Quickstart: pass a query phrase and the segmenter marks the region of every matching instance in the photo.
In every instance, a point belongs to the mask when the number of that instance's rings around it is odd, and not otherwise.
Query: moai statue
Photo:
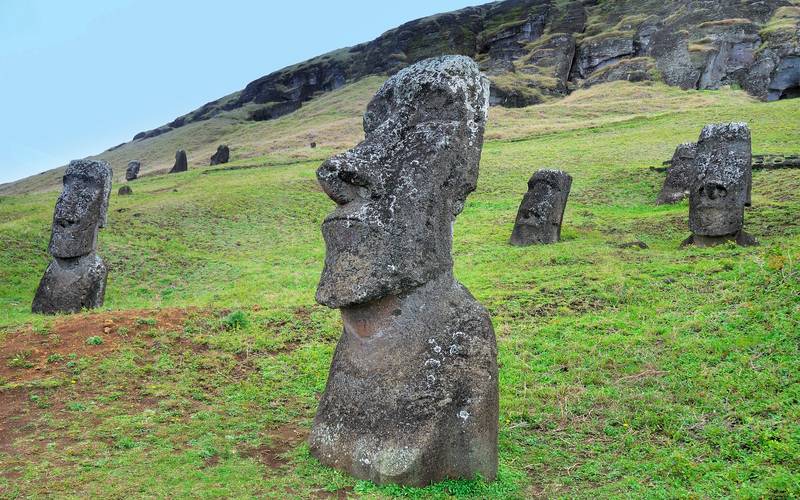
[[[489,83],[472,60],[462,56],[445,56],[418,62],[388,79],[370,102],[364,116],[365,140],[354,148],[323,163],[316,173],[323,190],[339,205],[321,224],[326,246],[325,264],[317,291],[317,302],[340,310],[344,325],[309,439],[311,453],[323,463],[372,482],[420,486],[448,478],[496,477],[497,462],[498,388],[495,335],[487,311],[452,274],[452,224],[464,206],[467,195],[475,189],[489,97]]]
[[[528,190],[520,204],[510,242],[512,245],[523,246],[534,244],[547,244],[559,242],[563,217],[573,178],[566,173],[558,170],[543,169],[536,172],[528,181]]]
[[[228,146],[223,144],[224,145],[219,145],[217,150],[212,156],[210,160],[210,165],[215,165],[227,163],[229,160],[230,152]]]
[[[126,181],[131,181],[137,179],[140,170],[141,164],[139,161],[130,161],[128,164],[125,175]]]
[[[184,172],[188,170],[188,165],[187,156],[185,150],[177,150],[175,156],[175,162],[169,173],[173,173]]]
[[[78,160],[71,162],[67,168],[63,180],[64,187],[55,207],[49,251],[54,258],[47,268],[36,292],[32,308],[33,313],[53,314],[77,312],[84,308],[95,308],[103,305],[107,274],[105,263],[96,253],[97,236],[99,229],[105,226],[113,172],[106,161]]]
[[[730,240],[744,246],[757,244],[756,239],[743,231],[744,215],[744,207],[748,203],[752,181],[750,134],[748,126],[742,123],[708,125],[704,127],[698,143],[695,162],[696,176],[690,192],[689,227],[693,234],[682,244],[693,244],[699,246],[713,246]]]
[[[695,169],[695,160],[697,147],[697,143],[684,143],[677,147],[672,158],[671,164],[667,171],[667,176],[661,191],[656,202],[658,204],[671,204],[676,203],[688,196],[696,176]]]

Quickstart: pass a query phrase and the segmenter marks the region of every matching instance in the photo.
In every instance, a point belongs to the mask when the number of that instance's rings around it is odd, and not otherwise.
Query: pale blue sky
[[[485,2],[478,0],[329,1],[179,0],[0,0],[0,97],[3,107],[0,119],[0,183],[23,178],[130,140],[135,133],[157,127],[214,99],[242,88],[250,81],[278,69],[334,49],[371,40],[388,29],[416,18]]]

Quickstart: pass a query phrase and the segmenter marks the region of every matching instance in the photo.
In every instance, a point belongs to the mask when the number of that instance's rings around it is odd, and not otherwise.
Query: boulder
[[[729,241],[734,241],[742,245],[756,244],[755,239],[743,232],[745,205],[749,203],[752,177],[751,160],[751,138],[748,126],[742,123],[706,125],[697,144],[695,162],[695,180],[690,191],[689,227],[693,234],[683,243],[701,246],[711,246]]]
[[[524,196],[519,208],[510,241],[511,245],[522,246],[537,244],[548,244],[558,242],[560,238],[561,226],[566,205],[572,182],[572,178],[565,172],[557,170],[544,169],[536,172],[528,181],[528,190]]]
[[[210,165],[215,165],[227,163],[229,160],[230,152],[228,146],[223,144],[218,146],[217,150],[211,157],[210,161]]]
[[[127,185],[123,185],[123,186],[119,188],[118,193],[119,196],[132,195],[133,193],[131,187]]]
[[[77,312],[84,308],[100,307],[103,302],[107,272],[102,259],[96,254],[97,234],[100,228],[105,227],[113,173],[107,161],[77,160],[70,163],[63,178],[64,188],[56,203],[53,220],[49,250],[53,258],[44,275],[35,294],[32,309],[34,313],[52,314]]]
[[[323,221],[322,230],[326,245],[325,264],[317,291],[317,302],[340,310],[344,326],[309,438],[310,452],[323,463],[372,482],[422,486],[448,478],[496,477],[497,463],[498,387],[495,338],[489,314],[452,275],[452,223],[463,208],[466,196],[476,188],[490,86],[471,59],[461,56],[447,56],[426,60],[402,70],[385,82],[368,106],[364,118],[365,139],[353,149],[324,161],[316,173],[321,186],[338,207]]]
[[[186,152],[183,150],[177,150],[175,156],[175,162],[169,173],[175,173],[184,172],[188,170],[188,162]]]
[[[126,181],[131,181],[137,179],[140,171],[141,165],[140,161],[130,161],[127,166],[125,175]]]
[[[671,164],[667,171],[667,176],[661,191],[656,202],[658,204],[673,204],[685,198],[689,193],[696,177],[694,164],[697,145],[694,143],[684,143],[677,147],[672,158]]]

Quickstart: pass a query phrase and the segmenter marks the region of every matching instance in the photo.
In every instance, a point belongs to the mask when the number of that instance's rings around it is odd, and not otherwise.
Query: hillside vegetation
[[[203,122],[220,128],[220,139],[208,140],[190,125],[156,138],[165,155],[180,143],[189,150],[192,167],[188,173],[146,177],[130,183],[134,196],[112,195],[108,227],[100,233],[99,252],[109,265],[108,292],[103,310],[54,318],[29,314],[33,293],[46,266],[50,222],[57,191],[0,197],[0,495],[7,497],[324,497],[366,496],[513,498],[698,497],[787,498],[800,495],[800,170],[760,170],[753,175],[753,207],[747,210],[745,228],[762,242],[760,247],[678,248],[687,233],[687,202],[668,207],[653,204],[665,175],[648,168],[670,158],[677,143],[696,140],[703,124],[742,120],[751,124],[754,153],[797,153],[800,136],[800,99],[761,103],[739,90],[683,91],[657,83],[614,82],[581,90],[558,102],[516,109],[491,108],[478,186],[455,224],[455,274],[491,312],[498,339],[501,390],[500,469],[497,482],[450,481],[421,489],[376,486],[322,467],[309,453],[305,441],[341,327],[337,312],[314,304],[314,291],[325,253],[319,225],[333,205],[316,184],[314,171],[322,159],[360,139],[360,115],[381,79],[368,78],[315,99],[293,114],[226,130],[223,118]],[[520,248],[507,244],[519,202],[532,172],[545,166],[565,169],[574,177],[560,244]],[[196,168],[218,142],[229,142],[238,160],[221,167]],[[106,154],[126,159],[135,143]],[[647,243],[648,249],[617,247],[634,239]]]

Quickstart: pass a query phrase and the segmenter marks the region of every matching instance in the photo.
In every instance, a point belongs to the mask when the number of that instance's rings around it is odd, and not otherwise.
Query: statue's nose
[[[357,174],[353,168],[349,168],[347,160],[341,156],[335,156],[325,161],[317,170],[317,179],[324,191],[332,200],[341,205],[348,203],[354,199],[357,193],[357,186],[353,181]]]

